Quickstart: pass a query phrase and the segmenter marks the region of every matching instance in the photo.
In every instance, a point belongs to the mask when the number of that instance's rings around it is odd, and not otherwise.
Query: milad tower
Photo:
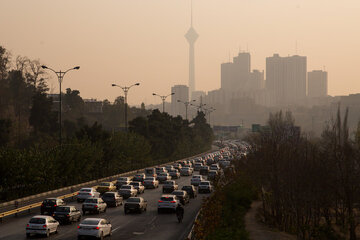
[[[186,34],[185,33],[185,38],[186,38],[189,44],[189,93],[190,101],[192,98],[192,94],[195,90],[195,71],[194,52],[194,47],[195,43],[199,36],[193,27],[193,21],[192,0],[191,3],[191,24],[190,28]]]

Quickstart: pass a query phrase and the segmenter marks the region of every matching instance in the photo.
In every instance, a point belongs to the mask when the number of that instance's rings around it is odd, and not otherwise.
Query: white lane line
[[[118,230],[119,229],[121,228],[119,227],[116,228],[111,231],[114,232]]]

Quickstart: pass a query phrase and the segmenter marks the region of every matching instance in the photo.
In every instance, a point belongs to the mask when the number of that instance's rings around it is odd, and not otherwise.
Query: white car
[[[100,218],[86,218],[86,219],[82,221],[78,227],[78,239],[82,239],[83,236],[91,236],[102,239],[106,236],[107,236],[112,234],[112,226],[108,220]]]
[[[212,187],[211,183],[208,181],[202,181],[198,186],[198,191],[199,193],[203,193],[208,192],[206,193],[211,193],[213,188]]]
[[[158,213],[161,213],[162,210],[170,210],[175,211],[177,206],[178,206],[179,202],[175,195],[162,195],[162,196],[158,202]]]
[[[77,200],[78,202],[83,201],[89,198],[93,198],[96,197],[96,198],[100,197],[100,193],[98,192],[93,188],[81,188],[78,193],[77,198]]]
[[[220,168],[218,164],[213,164],[210,166],[210,170],[220,170]]]
[[[198,162],[197,161],[194,165],[194,171],[199,171],[200,169],[203,165],[202,163]]]
[[[51,233],[57,233],[59,222],[54,219],[53,217],[49,216],[40,215],[36,215],[30,219],[26,227],[26,236],[29,237],[33,234],[37,234],[46,235],[48,238]]]
[[[191,185],[197,186],[201,183],[200,182],[204,180],[202,176],[200,175],[193,175],[191,179]]]
[[[119,194],[125,199],[129,198],[130,197],[136,197],[138,193],[138,190],[133,187],[135,186],[131,185],[122,185],[122,186],[119,191]]]
[[[82,205],[82,211],[84,216],[86,213],[87,212],[95,213],[99,214],[101,212],[106,212],[107,206],[107,204],[100,198],[87,198]]]
[[[181,168],[180,172],[181,176],[189,176],[193,174],[193,169],[190,167],[185,167]]]

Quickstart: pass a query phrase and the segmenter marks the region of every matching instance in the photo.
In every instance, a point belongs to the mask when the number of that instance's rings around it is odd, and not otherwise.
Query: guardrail
[[[15,205],[15,209],[7,211],[0,213],[0,224],[3,218],[9,216],[14,215],[16,216],[19,212],[29,211],[34,208],[40,207],[43,202],[32,203],[28,205],[21,207],[16,207],[21,203],[28,202],[34,199],[51,195],[57,193],[75,189],[79,188],[83,186],[87,186],[95,184],[99,182],[109,181],[116,182],[116,180],[111,180],[124,176],[129,176],[134,174],[146,170],[143,168],[128,172],[115,175],[79,184],[67,187],[34,195],[19,199],[0,204],[0,208]],[[212,150],[189,157],[183,159],[177,160],[159,165],[147,167],[145,168],[149,168],[168,165],[179,161],[186,160],[208,153],[214,151],[213,148]],[[57,197],[63,199],[64,199],[76,196],[79,191],[75,191],[68,194]],[[98,187],[96,185],[92,187]]]

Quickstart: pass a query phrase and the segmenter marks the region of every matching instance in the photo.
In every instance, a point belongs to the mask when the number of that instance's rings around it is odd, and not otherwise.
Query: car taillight
[[[68,214],[65,216],[70,217],[70,215]]]
[[[171,201],[171,203],[176,203],[176,201]]]
[[[92,195],[90,192],[88,195]]]
[[[94,208],[98,208],[97,204],[96,206],[95,204]]]
[[[94,229],[99,230],[99,227],[95,227]]]
[[[161,203],[164,202],[160,200],[157,202]]]
[[[41,204],[42,208],[44,205],[45,204]]]
[[[78,226],[77,228],[80,229],[82,227]]]
[[[55,207],[57,207],[56,203],[54,206]]]
[[[154,184],[154,182],[151,183]]]
[[[27,227],[29,227],[29,224],[27,224]]]
[[[43,225],[43,228],[47,228],[47,225]]]

